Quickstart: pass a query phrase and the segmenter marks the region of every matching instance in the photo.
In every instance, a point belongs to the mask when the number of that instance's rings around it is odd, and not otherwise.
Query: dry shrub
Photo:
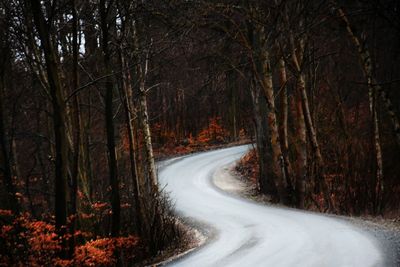
[[[253,148],[247,153],[242,157],[236,166],[236,171],[237,171],[244,177],[248,179],[254,184],[258,185],[259,173],[259,168],[258,157],[256,149]]]
[[[144,226],[144,232],[146,240],[143,241],[148,245],[150,255],[155,255],[159,253],[163,250],[167,250],[178,245],[183,238],[185,232],[181,228],[176,218],[176,216],[173,212],[173,204],[169,196],[165,192],[160,192],[155,198],[144,203],[146,212],[146,223]]]

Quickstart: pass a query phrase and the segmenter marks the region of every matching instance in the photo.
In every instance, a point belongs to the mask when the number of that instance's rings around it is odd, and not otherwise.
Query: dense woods
[[[400,2],[392,0],[354,1],[313,0],[228,1],[129,1],[109,0],[87,1],[75,0],[41,1],[0,0],[0,243],[1,265],[127,266],[153,256],[185,239],[185,234],[173,211],[173,203],[158,182],[156,160],[233,143],[252,143],[254,148],[242,161],[243,167],[262,193],[270,195],[272,200],[289,206],[340,214],[398,216],[400,188],[400,83]]]

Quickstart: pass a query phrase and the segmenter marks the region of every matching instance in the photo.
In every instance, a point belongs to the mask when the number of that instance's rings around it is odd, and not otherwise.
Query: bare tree
[[[111,189],[112,222],[111,231],[112,236],[118,236],[120,232],[120,197],[118,175],[114,129],[114,124],[113,120],[114,118],[113,107],[114,85],[111,76],[108,76],[105,81],[106,93],[104,97],[105,107],[106,134],[107,138],[107,147],[109,171],[109,178]],[[115,26],[115,18],[111,18],[112,7],[109,2],[105,0],[101,0],[99,4],[101,30],[102,34],[101,46],[103,53],[104,66],[106,74],[110,74],[112,66],[111,57],[111,51],[109,46],[110,42],[110,28]]]
[[[65,102],[59,74],[57,54],[55,50],[54,44],[50,35],[52,31],[51,26],[53,22],[51,19],[52,17],[47,14],[47,20],[42,11],[43,10],[40,1],[36,0],[31,0],[30,3],[35,24],[37,30],[41,41],[41,45],[45,60],[47,76],[53,111],[53,128],[55,139],[55,212],[56,228],[62,236],[65,232],[65,228],[67,223],[66,185],[68,174],[68,157],[67,153],[68,149],[68,144],[66,126],[66,119]]]

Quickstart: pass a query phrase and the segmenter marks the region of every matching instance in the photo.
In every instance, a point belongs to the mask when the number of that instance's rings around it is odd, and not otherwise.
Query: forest
[[[143,266],[155,258],[162,259],[191,241],[190,235],[174,210],[174,200],[159,182],[159,162],[172,157],[249,143],[251,148],[235,168],[273,203],[295,208],[342,215],[399,219],[400,197],[400,39],[400,2],[395,0],[267,0],[169,0],[89,0],[0,0],[0,266]]]

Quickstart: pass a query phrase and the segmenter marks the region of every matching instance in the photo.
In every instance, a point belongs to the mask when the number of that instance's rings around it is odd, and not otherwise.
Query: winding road
[[[205,267],[210,266],[236,266],[245,267],[250,266],[291,267],[295,266],[310,267],[351,267],[384,266],[382,253],[376,241],[366,233],[359,229],[338,219],[322,215],[283,208],[265,206],[227,193],[216,187],[213,178],[215,172],[223,167],[236,161],[248,150],[248,146],[238,146],[184,157],[170,161],[160,171],[160,182],[170,194],[172,199],[176,202],[176,210],[181,217],[188,218],[202,225],[206,231],[213,234],[205,244],[191,253],[170,263],[169,266]]]

